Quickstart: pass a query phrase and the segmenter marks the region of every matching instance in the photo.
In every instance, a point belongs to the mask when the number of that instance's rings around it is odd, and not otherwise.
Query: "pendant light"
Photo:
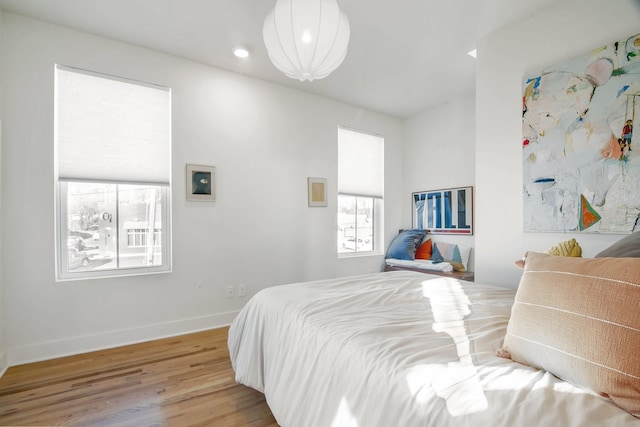
[[[350,33],[349,23],[347,17],[339,8],[336,0],[277,0],[274,8],[265,19],[263,30],[263,38],[271,60],[274,65],[287,76],[302,81],[311,81],[326,77],[340,65],[346,56]]]

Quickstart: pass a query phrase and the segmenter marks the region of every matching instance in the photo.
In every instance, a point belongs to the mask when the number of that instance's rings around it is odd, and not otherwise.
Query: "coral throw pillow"
[[[429,260],[431,259],[432,251],[432,243],[431,239],[428,239],[422,243],[418,248],[416,251],[415,256],[416,259],[420,259]]]

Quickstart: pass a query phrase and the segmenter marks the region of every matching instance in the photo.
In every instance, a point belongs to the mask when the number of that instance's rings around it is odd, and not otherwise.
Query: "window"
[[[57,280],[64,280],[170,271],[170,167],[171,133],[170,90],[166,88],[57,65],[55,103]]]
[[[360,253],[375,253],[380,251],[379,243],[376,238],[382,234],[383,189],[384,175],[384,141],[381,137],[345,129],[338,128],[338,253],[342,255]]]

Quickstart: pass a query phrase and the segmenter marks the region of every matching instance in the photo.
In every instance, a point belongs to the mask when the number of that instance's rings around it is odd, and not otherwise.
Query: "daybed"
[[[640,260],[632,258],[568,258],[530,252],[518,291],[408,271],[387,272],[265,288],[251,299],[231,325],[228,345],[237,381],[264,393],[268,404],[279,424],[286,427],[343,426],[375,427],[446,426],[498,427],[537,426],[639,426],[640,399],[640,294]]]
[[[474,280],[474,273],[470,271],[456,271],[452,269],[443,269],[437,267],[445,265],[451,266],[447,263],[434,264],[426,260],[416,260],[412,261],[391,259],[386,259],[385,262],[384,271],[413,271],[458,279],[473,282]]]
[[[468,270],[468,265],[471,248],[456,244],[441,242],[432,242],[431,235],[427,234],[427,230],[419,229],[410,229],[408,230],[400,230],[397,236],[392,241],[386,253],[384,271],[392,271],[405,270],[421,272],[470,281],[474,281],[474,273]]]

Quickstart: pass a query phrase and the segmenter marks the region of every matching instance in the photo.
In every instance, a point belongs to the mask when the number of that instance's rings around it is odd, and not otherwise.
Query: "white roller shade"
[[[378,136],[353,131],[339,128],[338,133],[338,193],[345,195],[355,195],[382,198],[384,189],[384,139]]]
[[[89,180],[168,184],[170,180],[171,127],[170,90],[166,88],[114,78],[74,69],[58,66],[56,74],[56,132],[58,180]]]

